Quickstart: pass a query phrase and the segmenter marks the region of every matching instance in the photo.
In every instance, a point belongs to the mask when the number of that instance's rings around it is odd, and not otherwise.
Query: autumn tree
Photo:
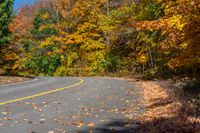
[[[135,26],[139,31],[144,30],[162,30],[161,34],[165,36],[165,38],[161,44],[161,50],[166,50],[167,48],[169,52],[172,53],[170,61],[168,62],[168,66],[175,69],[178,68],[185,68],[181,70],[185,73],[189,73],[187,74],[192,75],[191,72],[195,74],[199,72],[199,56],[200,58],[199,51],[199,31],[199,27],[200,21],[199,17],[200,7],[200,2],[197,0],[181,0],[169,1],[163,0],[159,1],[160,0],[153,2],[161,4],[165,14],[161,19],[157,19],[152,21],[147,20],[145,21],[139,21],[135,20],[134,23]]]
[[[5,50],[6,46],[7,43],[11,40],[12,36],[11,32],[9,31],[8,24],[11,22],[13,14],[13,0],[1,0],[0,3],[0,56],[1,54],[0,59],[0,65],[2,65],[3,61],[3,54]]]
[[[142,0],[138,1],[128,0],[43,0],[31,6],[26,6],[19,11],[11,25],[9,26],[14,36],[13,42],[8,46],[11,52],[6,54],[6,59],[10,62],[14,60],[14,65],[11,67],[13,71],[24,72],[19,74],[50,75],[62,76],[67,75],[88,75],[86,76],[108,73],[115,73],[132,74],[141,72],[148,77],[157,77],[171,73],[178,73],[182,71],[190,73],[191,71],[194,73],[199,71],[199,13],[199,0]]]
[[[35,14],[41,7],[45,6],[46,2],[47,1],[39,1],[39,2],[33,5],[26,5],[23,7],[19,9],[17,9],[15,13],[16,13],[11,23],[9,23],[8,27],[10,32],[12,32],[12,38],[9,43],[8,42],[6,46],[2,51],[4,56],[2,56],[5,63],[6,63],[3,68],[7,73],[17,74],[17,73],[23,66],[20,61],[21,60],[25,59],[26,51],[34,45],[31,45],[30,46],[30,42],[33,44],[33,41],[27,39],[30,39],[32,35],[30,33],[31,29],[33,26],[33,19]]]

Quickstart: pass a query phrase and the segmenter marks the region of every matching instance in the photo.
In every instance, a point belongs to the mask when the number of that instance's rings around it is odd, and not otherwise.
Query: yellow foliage
[[[149,60],[146,54],[142,54],[137,56],[137,60],[142,64],[146,64],[148,61]]]
[[[42,20],[43,18],[44,20],[49,18],[49,14],[47,12],[41,15]]]
[[[51,28],[55,28],[55,25],[51,24],[47,24],[49,25],[43,25],[39,27],[39,31],[43,31],[44,29]]]
[[[55,40],[51,37],[46,38],[43,42],[42,40],[40,43],[40,48],[53,44],[53,40]]]
[[[183,30],[184,26],[188,23],[184,22],[184,19],[182,15],[173,15],[173,16],[169,18],[167,22],[170,29],[171,28],[175,28],[175,27],[179,30]]]
[[[4,58],[6,61],[10,61],[18,59],[18,57],[16,53],[12,53],[8,54],[5,54]]]

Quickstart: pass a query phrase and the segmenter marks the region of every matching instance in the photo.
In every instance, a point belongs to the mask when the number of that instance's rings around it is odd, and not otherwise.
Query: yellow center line
[[[0,106],[8,104],[13,103],[20,101],[21,101],[33,98],[43,96],[49,94],[50,94],[61,91],[66,90],[66,89],[81,85],[84,81],[85,80],[79,79],[81,81],[77,83],[72,85],[61,88],[59,88],[52,90],[36,94],[24,97],[11,100],[3,102],[0,102]]]

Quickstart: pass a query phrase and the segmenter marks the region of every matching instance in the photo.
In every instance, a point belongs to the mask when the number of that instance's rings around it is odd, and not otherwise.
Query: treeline
[[[114,73],[120,75],[132,75],[142,73],[144,77],[151,78],[158,77],[162,77],[166,78],[172,75],[178,75],[196,77],[200,76],[200,0],[43,0],[31,6],[26,6],[18,11],[9,26],[9,28],[13,35],[12,40],[8,43],[4,43],[5,46],[1,48],[1,66],[6,73],[12,73],[22,75],[43,75],[66,76],[83,76],[104,75]]]

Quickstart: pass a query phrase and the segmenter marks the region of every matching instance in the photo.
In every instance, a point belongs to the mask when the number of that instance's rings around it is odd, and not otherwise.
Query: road
[[[139,86],[135,83],[130,81],[108,78],[83,78],[61,77],[38,77],[37,79],[27,82],[4,86],[0,86],[0,133],[55,133],[92,132],[96,133],[113,132],[132,132],[133,128],[138,125],[134,123],[126,123],[126,119],[133,119],[139,114],[144,112],[144,108],[141,102],[141,98],[140,94],[141,90]]]

